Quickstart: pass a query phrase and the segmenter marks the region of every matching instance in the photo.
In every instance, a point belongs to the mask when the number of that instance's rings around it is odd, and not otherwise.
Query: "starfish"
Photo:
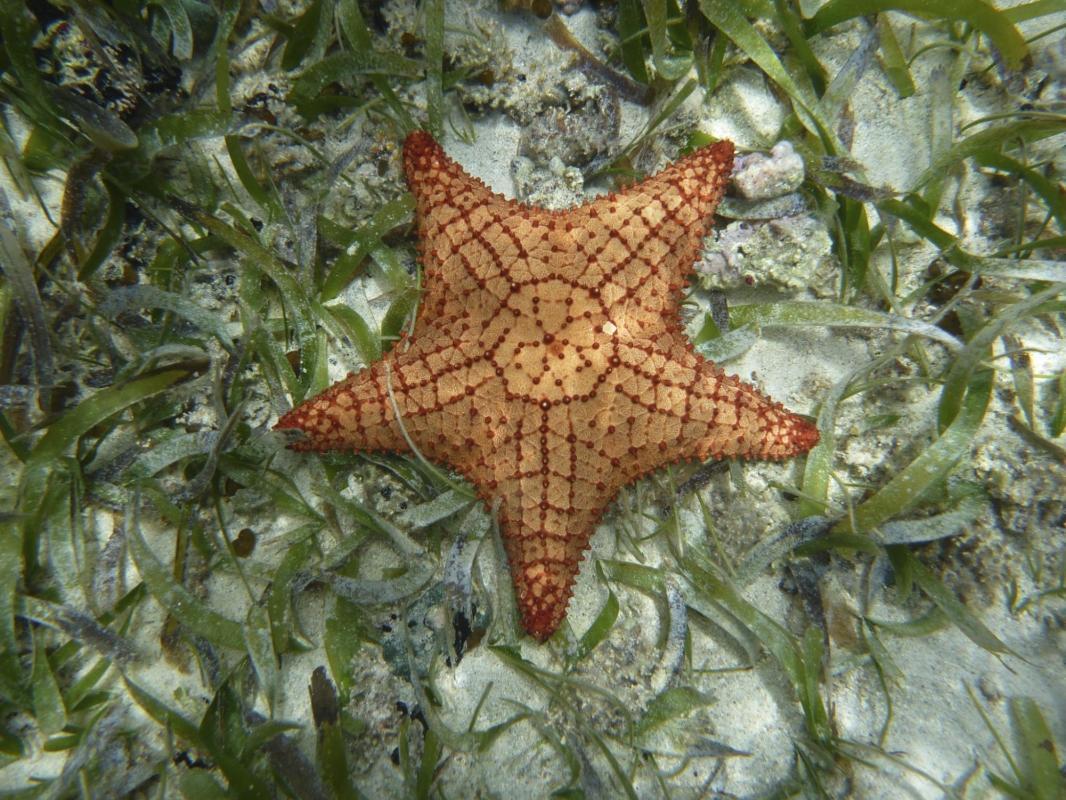
[[[817,428],[697,354],[681,329],[680,297],[731,171],[734,147],[727,140],[701,148],[651,178],[566,211],[551,211],[508,200],[465,172],[427,132],[411,132],[404,144],[404,171],[415,198],[420,259],[425,271],[425,285],[412,336],[402,338],[386,356],[283,415],[275,428],[301,430],[307,438],[292,445],[302,450],[418,451],[466,477],[489,508],[497,508],[523,628],[543,642],[563,620],[583,554],[601,517],[621,487],[666,464],[685,459],[732,458],[781,459],[806,452],[819,441]]]

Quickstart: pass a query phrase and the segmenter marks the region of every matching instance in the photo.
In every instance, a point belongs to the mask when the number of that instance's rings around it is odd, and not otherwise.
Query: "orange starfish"
[[[424,455],[463,474],[490,507],[499,504],[499,518],[523,625],[536,639],[546,640],[563,620],[581,559],[599,519],[620,488],[646,473],[676,460],[734,457],[780,459],[806,452],[819,440],[816,428],[694,352],[680,325],[679,299],[731,170],[734,149],[728,140],[698,150],[653,177],[567,211],[549,211],[505,199],[462,170],[427,132],[410,133],[404,145],[404,169],[416,201],[420,259],[425,269],[425,289],[412,337],[403,340],[380,360],[285,414],[275,427],[302,430],[307,437],[296,449],[409,451],[406,435]]]

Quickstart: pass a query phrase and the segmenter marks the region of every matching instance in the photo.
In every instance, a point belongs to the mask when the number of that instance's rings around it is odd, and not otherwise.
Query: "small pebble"
[[[584,0],[555,0],[555,5],[561,13],[569,15],[577,12],[584,4]]]
[[[784,141],[775,145],[769,154],[754,153],[738,157],[733,176],[733,183],[739,193],[745,198],[751,200],[762,200],[778,197],[795,191],[802,185],[805,175],[803,160],[794,150],[790,142]]]

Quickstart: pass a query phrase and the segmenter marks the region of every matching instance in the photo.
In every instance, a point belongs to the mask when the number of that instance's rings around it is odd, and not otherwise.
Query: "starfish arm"
[[[530,523],[529,518],[536,518],[540,504],[533,501],[537,493],[530,496],[514,486],[505,486],[510,492],[500,507],[500,525],[515,593],[515,597],[523,628],[538,640],[543,641],[551,636],[564,618],[584,553],[588,547],[597,519],[588,514],[574,514],[562,529],[554,529],[544,522]]]
[[[698,433],[695,451],[699,459],[737,457],[750,459],[779,460],[806,453],[819,442],[819,432],[812,422],[789,411],[750,385],[724,373],[710,362],[705,362],[700,387],[688,401],[688,419],[695,424],[691,433]]]
[[[421,453],[432,461],[450,467],[468,479],[482,498],[487,498],[494,474],[491,468],[493,429],[501,423],[502,388],[496,378],[496,368],[488,358],[475,352],[477,341],[464,334],[468,331],[460,325],[462,333],[443,344],[428,337],[416,338],[409,351],[399,358],[391,379],[404,430]]]
[[[681,460],[734,457],[777,460],[806,452],[819,441],[818,431],[809,421],[788,411],[737,378],[725,375],[709,362],[686,350],[667,354],[638,341],[618,346],[619,366],[610,374],[610,404],[602,413],[605,423],[600,426],[613,435],[603,438],[597,454],[610,461],[612,469],[620,471],[624,484],[665,464]]]
[[[333,385],[324,392],[298,405],[281,417],[274,427],[283,430],[287,429],[300,430],[306,438],[291,444],[292,449],[304,451],[350,450],[393,451],[406,449],[406,444],[393,412],[388,394],[388,375],[395,361],[395,351],[381,360]]]
[[[489,316],[499,305],[499,299],[506,297],[510,282],[501,265],[518,258],[521,251],[510,230],[520,218],[541,213],[492,192],[483,182],[464,171],[427,132],[415,130],[404,142],[404,168],[409,187],[415,198],[419,256],[425,271],[426,284],[419,317],[432,318],[454,304],[454,297],[469,298],[474,306],[466,311],[475,318]]]
[[[452,467],[476,483],[490,476],[484,471],[485,459],[475,444],[486,439],[486,427],[492,420],[484,411],[498,404],[498,387],[490,381],[495,369],[483,357],[471,354],[474,341],[455,332],[465,330],[455,323],[451,332],[436,330],[435,335],[401,341],[390,353],[370,367],[347,377],[313,399],[302,403],[280,419],[275,428],[302,430],[307,438],[292,445],[299,450],[368,450],[409,451],[408,439],[429,458]],[[395,414],[398,409],[401,419],[398,425]]]
[[[596,290],[618,328],[635,337],[651,339],[678,326],[678,296],[694,266],[715,209],[723,193],[732,168],[733,146],[726,140],[698,150],[654,176],[619,193],[600,198],[575,211],[583,224],[574,226],[571,235],[578,260],[587,264],[578,282]]]
[[[497,476],[492,494],[498,504],[501,530],[514,585],[516,599],[524,629],[541,641],[551,636],[564,617],[584,553],[602,513],[619,487],[610,481],[605,466],[595,451],[575,439],[573,415],[558,407],[523,419],[497,439],[493,458]]]

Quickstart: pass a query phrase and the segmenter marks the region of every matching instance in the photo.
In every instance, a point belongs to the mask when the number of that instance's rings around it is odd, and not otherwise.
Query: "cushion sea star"
[[[468,174],[426,132],[413,132],[404,144],[404,169],[416,202],[420,258],[425,270],[425,288],[412,337],[403,339],[385,357],[283,415],[276,428],[302,430],[306,437],[296,449],[409,451],[405,433],[422,453],[466,476],[489,507],[496,505],[524,628],[540,641],[551,635],[564,617],[582,555],[603,512],[622,486],[655,469],[678,460],[734,457],[780,459],[806,452],[819,441],[816,428],[694,352],[681,327],[678,301],[732,167],[733,147],[727,140],[699,149],[649,179],[567,211],[550,211],[507,200]]]

